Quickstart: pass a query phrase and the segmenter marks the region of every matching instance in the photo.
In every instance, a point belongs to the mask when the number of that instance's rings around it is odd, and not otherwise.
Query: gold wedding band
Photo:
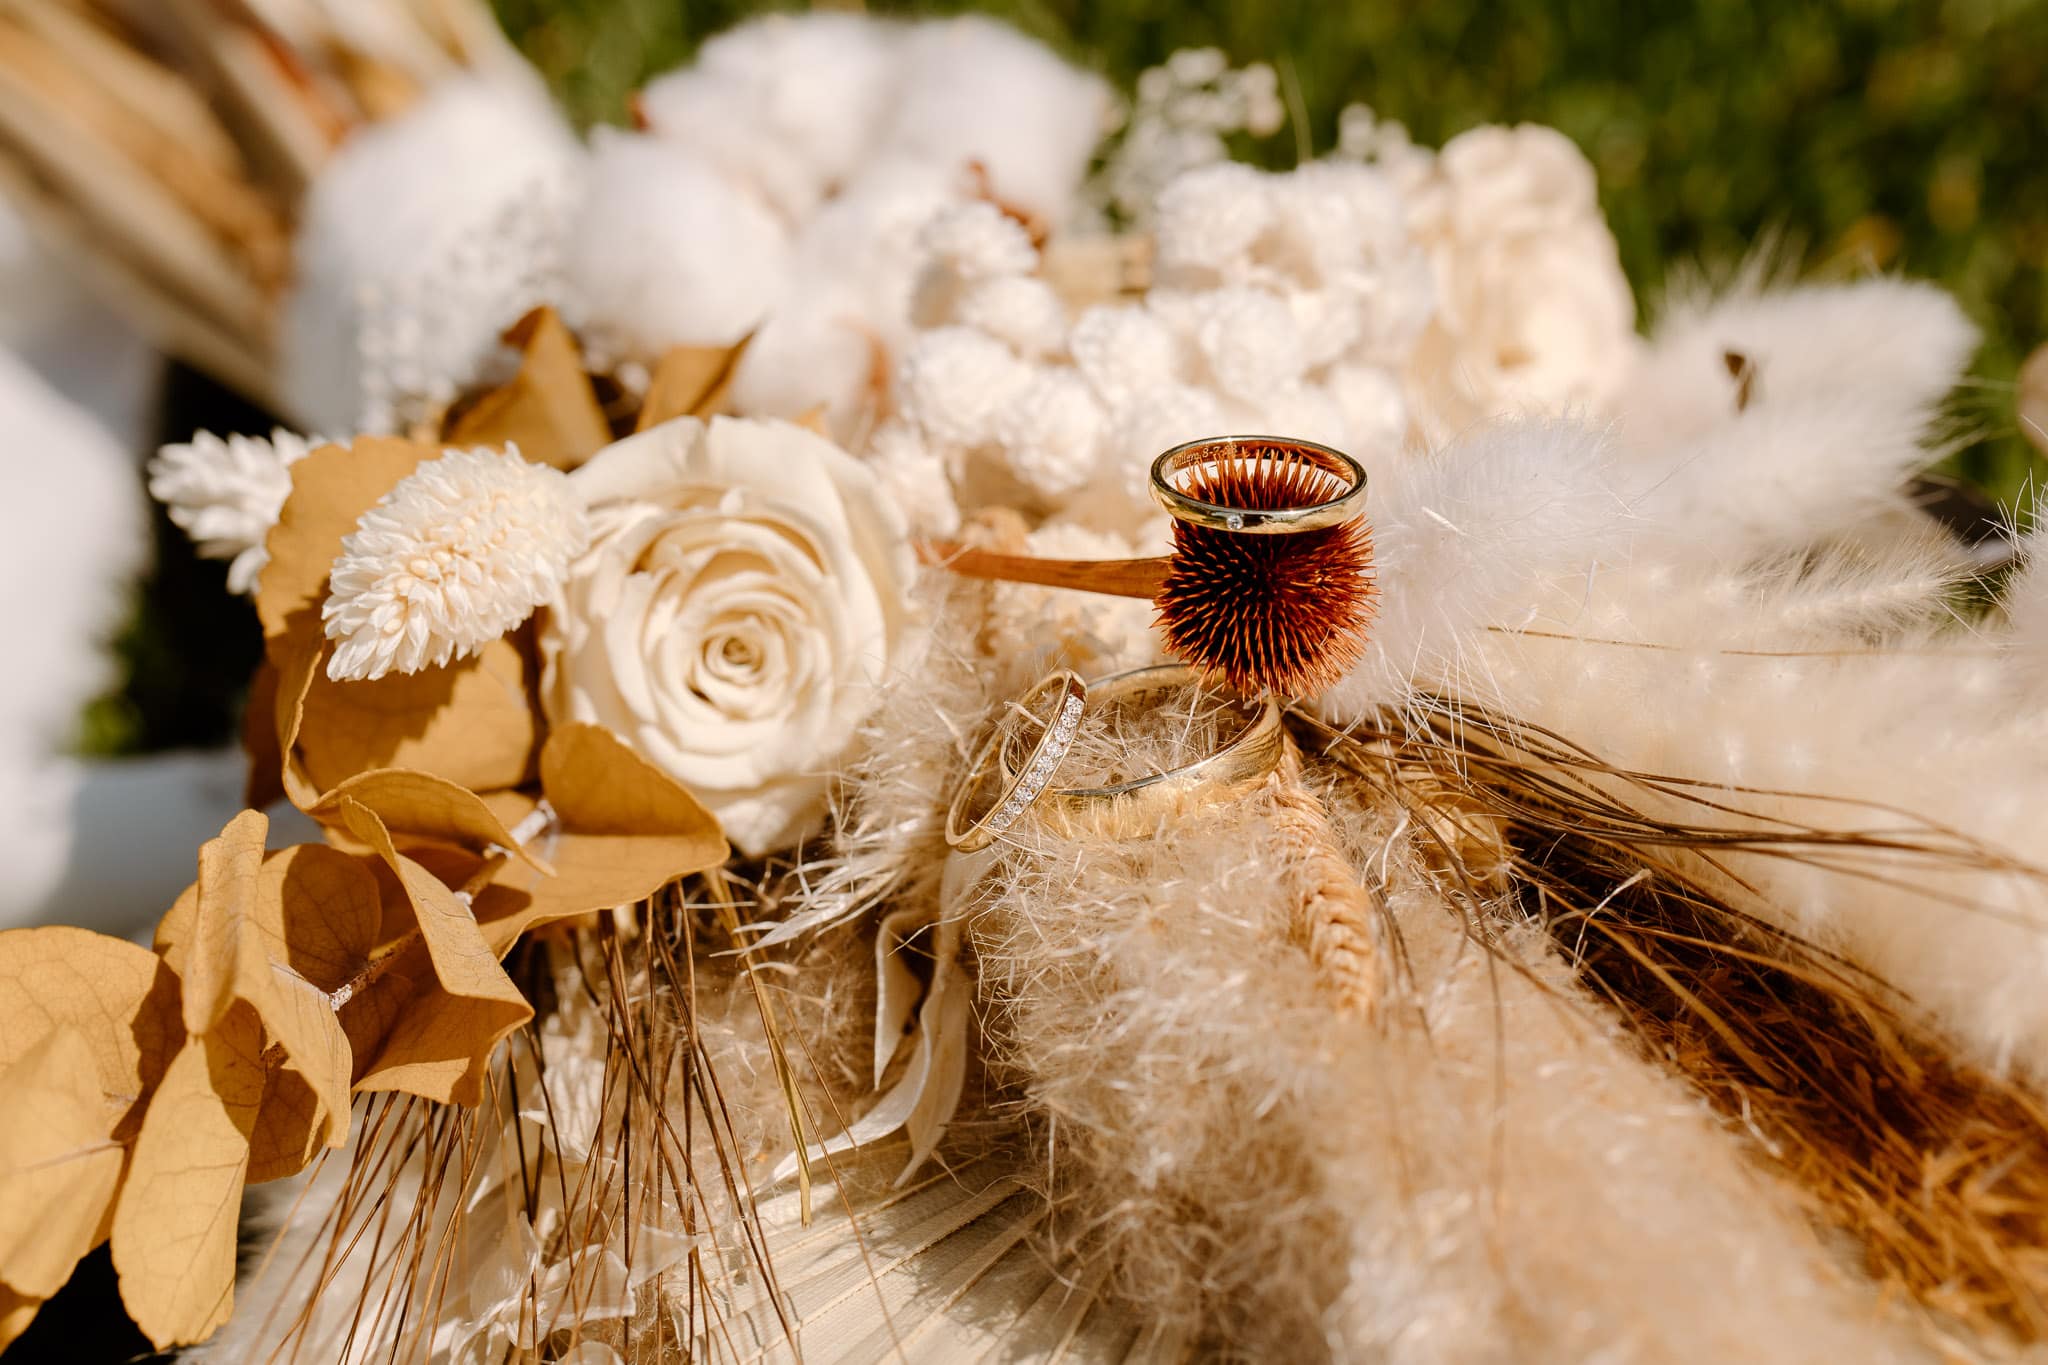
[[[1212,753],[1189,764],[1122,783],[1102,787],[1042,789],[1035,802],[1035,815],[1057,833],[1116,839],[1139,837],[1156,832],[1172,816],[1184,812],[1197,797],[1206,803],[1246,791],[1262,782],[1281,762],[1287,743],[1279,700],[1269,697],[1251,704],[1256,710],[1246,728]],[[1199,683],[1199,674],[1184,664],[1143,667],[1092,681],[1086,688],[1090,708],[1124,697]],[[1008,734],[1000,765],[1006,780],[1012,770],[1006,745],[1017,737]]]
[[[1367,499],[1367,473],[1354,458],[1332,448],[1304,440],[1267,436],[1207,437],[1178,445],[1161,454],[1151,466],[1150,491],[1155,501],[1177,520],[1214,529],[1251,534],[1286,534],[1341,525],[1363,515]],[[1224,506],[1194,497],[1183,488],[1186,475],[1205,466],[1246,471],[1265,461],[1305,466],[1330,477],[1333,497],[1298,507],[1252,509]]]
[[[968,807],[985,771],[995,761],[1015,734],[1008,717],[1001,718],[976,752],[949,808],[945,833],[948,844],[960,852],[972,852],[986,847],[1008,829],[1038,800],[1074,741],[1088,689],[1076,673],[1062,668],[1039,681],[1013,704],[1027,711],[1046,693],[1057,691],[1060,696],[1022,766],[1021,775],[1013,776],[1007,765],[1002,765],[1003,789],[987,811],[962,827]]]

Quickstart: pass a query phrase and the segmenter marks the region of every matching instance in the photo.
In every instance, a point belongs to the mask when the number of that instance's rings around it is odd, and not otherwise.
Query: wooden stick
[[[946,568],[965,577],[991,579],[1150,600],[1157,598],[1171,563],[1170,557],[1097,561],[1052,559],[987,552],[947,542],[918,541],[915,548],[921,563]]]

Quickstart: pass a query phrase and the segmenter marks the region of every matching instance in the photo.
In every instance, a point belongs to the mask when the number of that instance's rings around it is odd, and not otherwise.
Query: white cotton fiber
[[[582,164],[583,150],[544,96],[521,86],[464,77],[442,84],[406,116],[358,131],[326,166],[309,193],[293,248],[297,274],[285,304],[282,335],[285,398],[302,429],[348,433],[388,431],[453,400],[498,351],[500,334],[530,308],[558,297],[561,241]]]
[[[583,331],[585,344],[600,354],[649,357],[676,345],[732,345],[754,329],[781,293],[790,267],[789,236],[780,219],[690,150],[658,139],[601,129],[591,143],[588,186],[567,239],[565,258],[572,322]]]
[[[1048,48],[995,21],[975,15],[918,25],[905,40],[900,99],[887,118],[881,138],[882,155],[904,157],[965,173],[978,164],[996,197],[1033,215],[1050,228],[1066,221],[1091,154],[1108,127],[1113,104],[1109,87],[1100,78],[1070,66]]]

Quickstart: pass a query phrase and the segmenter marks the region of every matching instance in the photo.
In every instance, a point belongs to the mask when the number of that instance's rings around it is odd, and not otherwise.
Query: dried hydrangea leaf
[[[634,430],[644,431],[680,416],[707,418],[728,411],[728,397],[734,375],[751,337],[729,347],[679,346],[669,349],[657,363]]]
[[[266,638],[273,643],[285,636],[292,617],[311,606],[317,619],[327,580],[343,538],[353,531],[362,513],[423,462],[440,454],[434,447],[396,438],[362,437],[347,447],[327,445],[291,465],[292,491],[266,541],[269,558],[257,582],[256,605]],[[284,666],[273,649],[271,662]]]
[[[346,1140],[353,1061],[351,1049],[327,987],[310,980],[300,969],[291,939],[296,934],[313,939],[312,959],[337,968],[337,937],[348,917],[361,918],[360,888],[349,883],[355,867],[315,858],[265,859],[266,818],[246,810],[200,852],[200,877],[190,897],[189,928],[159,926],[159,944],[183,978],[185,1026],[193,1034],[211,1031],[236,1001],[248,1003],[262,1023],[266,1042],[277,1043],[316,1103],[315,1113],[272,1120],[304,1141],[306,1132],[322,1126],[333,1146]],[[375,883],[370,881],[370,910],[376,912]],[[183,896],[173,918],[189,903]],[[327,922],[331,905],[337,923]]]
[[[521,351],[520,369],[511,380],[452,413],[442,435],[447,445],[463,447],[517,448],[525,458],[566,470],[575,468],[612,441],[612,432],[589,377],[577,342],[552,308],[542,307],[527,314],[505,334],[505,342]]]
[[[393,1017],[373,1060],[357,1079],[358,1091],[397,1090],[440,1102],[473,1105],[481,1098],[483,1074],[496,1043],[532,1017],[532,1009],[499,964],[497,951],[485,940],[468,905],[421,864],[399,853],[378,816],[359,802],[343,800],[341,817],[355,836],[371,846],[398,881],[419,928],[419,941],[404,951],[394,971],[409,996]],[[388,989],[380,979],[372,989]]]
[[[191,1039],[172,1062],[151,1101],[135,1143],[113,1222],[112,1252],[124,1305],[143,1332],[159,1347],[202,1340],[227,1319],[232,1308],[240,1200],[249,1165],[249,1142],[265,1092],[262,1025],[251,1008],[237,1003],[210,1034]]]
[[[517,636],[491,641],[470,659],[408,675],[391,675],[372,682],[335,682],[325,678],[321,665],[326,648],[315,612],[294,618],[287,638],[274,655],[280,668],[277,712],[284,785],[295,804],[309,810],[325,794],[358,774],[381,769],[407,769],[427,773],[476,792],[519,786],[532,776],[543,729],[532,688],[527,652]]]
[[[0,1126],[0,1281],[21,1296],[43,1300],[61,1289],[78,1261],[102,1239],[106,1215],[120,1182],[125,1153],[109,1136],[91,1048],[79,1031],[63,1025],[49,1032],[0,1075],[0,1093],[6,1096],[9,1122]]]
[[[0,932],[0,1068],[9,1067],[53,1029],[69,1026],[87,1042],[107,1117],[106,1131],[121,1142],[133,1138],[145,1102],[185,1042],[178,977],[154,953],[126,941],[65,925]]]
[[[327,825],[341,824],[341,802],[352,799],[375,813],[399,845],[415,839],[456,845],[480,852],[494,846],[514,852],[543,874],[552,872],[545,861],[521,848],[503,821],[483,798],[463,787],[431,774],[405,769],[381,769],[355,775],[327,793],[309,813]]]
[[[684,787],[637,755],[607,730],[590,725],[565,725],[551,733],[541,759],[542,788],[560,827],[536,842],[556,871],[546,879],[527,869],[507,866],[478,897],[477,911],[486,939],[501,953],[509,950],[520,934],[541,925],[643,900],[674,879],[720,865],[730,853],[716,820]]]
[[[41,1300],[20,1294],[0,1282],[0,1352],[4,1352],[30,1325],[41,1305]]]

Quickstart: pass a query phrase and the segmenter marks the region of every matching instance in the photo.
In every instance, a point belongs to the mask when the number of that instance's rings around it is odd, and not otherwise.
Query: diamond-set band
[[[989,812],[964,824],[968,807],[987,770],[993,766],[1001,748],[1013,738],[1009,724],[998,723],[974,757],[949,809],[945,838],[955,850],[968,853],[987,846],[1017,822],[1045,791],[1074,741],[1086,702],[1086,686],[1072,670],[1058,670],[1033,686],[1016,704],[1026,713],[1046,692],[1057,689],[1062,693],[1060,702],[1041,732],[1020,774],[1011,780]]]

